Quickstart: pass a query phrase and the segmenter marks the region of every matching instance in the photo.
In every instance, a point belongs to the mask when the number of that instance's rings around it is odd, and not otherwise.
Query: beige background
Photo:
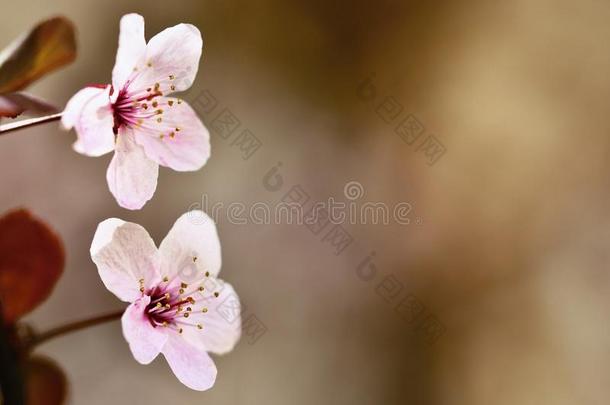
[[[217,359],[219,373],[216,385],[209,393],[192,392],[179,383],[161,357],[149,366],[139,366],[132,357],[116,322],[53,341],[39,349],[62,364],[71,382],[71,404],[433,404],[608,404],[609,303],[610,282],[607,269],[610,127],[607,110],[610,97],[610,4],[596,1],[431,2],[357,1],[332,6],[323,1],[301,2],[139,1],[21,1],[2,5],[0,48],[41,18],[63,13],[77,24],[80,52],[76,63],[31,87],[33,92],[61,104],[86,83],[108,82],[114,61],[120,15],[134,10],[146,16],[147,36],[180,22],[195,23],[204,34],[204,55],[194,92],[208,88],[223,108],[228,107],[264,143],[260,150],[245,162],[231,142],[214,135],[210,163],[198,173],[178,173],[162,168],[155,198],[138,213],[119,208],[107,189],[105,173],[110,157],[88,158],[71,151],[74,133],[63,133],[53,124],[4,137],[0,141],[0,208],[26,206],[53,225],[64,238],[68,255],[67,268],[51,299],[28,319],[42,329],[123,306],[102,285],[87,252],[97,222],[112,216],[143,224],[159,243],[176,218],[205,195],[213,202],[275,203],[292,184],[301,184],[315,199],[342,198],[345,183],[358,180],[366,190],[362,201],[409,202],[414,206],[411,225],[345,225],[356,241],[339,256],[305,228],[294,225],[237,225],[219,220],[224,262],[221,276],[235,286],[250,314],[255,314],[269,330],[253,345],[244,338],[233,353]],[[447,147],[446,154],[431,167],[423,154],[402,141],[374,110],[387,95],[395,98]],[[428,345],[425,334],[404,321],[376,291],[379,283],[392,274],[404,286],[396,301],[412,293],[447,329],[436,343]],[[271,193],[261,184],[264,174],[280,161],[284,191]],[[367,283],[356,277],[356,266],[373,250],[378,274]],[[357,97],[357,84],[373,73],[378,96],[372,103]]]

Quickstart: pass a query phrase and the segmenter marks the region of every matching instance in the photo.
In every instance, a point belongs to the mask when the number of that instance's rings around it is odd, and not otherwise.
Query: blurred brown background
[[[97,223],[112,216],[143,224],[159,243],[177,217],[207,196],[211,202],[275,203],[297,183],[315,200],[344,199],[343,188],[348,181],[358,181],[366,192],[360,201],[409,202],[413,207],[410,225],[344,225],[354,241],[339,255],[308,228],[296,225],[238,225],[218,219],[224,259],[222,277],[234,285],[246,307],[245,317],[255,316],[267,330],[261,337],[245,334],[235,351],[217,359],[219,373],[215,388],[205,393],[190,391],[176,380],[161,356],[150,366],[140,366],[132,357],[117,322],[52,341],[39,349],[63,365],[71,382],[70,404],[155,404],[178,403],[237,404],[607,404],[610,397],[609,278],[607,268],[610,216],[607,212],[610,139],[607,106],[610,99],[610,4],[601,1],[525,0],[510,2],[465,1],[459,2],[357,1],[334,5],[327,2],[265,0],[253,2],[183,1],[21,1],[4,4],[0,27],[0,48],[43,18],[62,13],[74,21],[79,31],[79,56],[73,65],[38,82],[30,91],[61,104],[87,83],[109,82],[115,55],[120,15],[138,11],[146,18],[148,38],[167,26],[187,21],[200,27],[204,37],[204,56],[191,98],[206,88],[219,102],[214,112],[200,114],[209,126],[221,109],[228,108],[263,144],[247,161],[231,141],[212,134],[212,159],[202,171],[182,174],[162,168],[156,195],[139,213],[120,209],[106,188],[105,173],[111,155],[95,159],[78,155],[70,148],[76,134],[61,132],[54,123],[0,139],[1,210],[24,205],[53,225],[65,240],[68,254],[67,270],[50,300],[29,318],[40,329],[114,309],[123,305],[103,287],[87,251]],[[414,146],[406,143],[394,132],[398,122],[412,113],[426,130]],[[444,154],[433,166],[416,144],[432,133],[445,148]],[[263,176],[280,161],[284,186],[274,193],[263,186]],[[400,115],[386,123],[379,107],[389,96],[403,108]],[[369,282],[358,276],[357,266],[372,252],[377,272]],[[363,97],[358,84],[371,77],[375,92]]]

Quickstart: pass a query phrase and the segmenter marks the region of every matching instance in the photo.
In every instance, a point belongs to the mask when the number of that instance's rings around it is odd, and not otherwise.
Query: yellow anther
[[[203,313],[207,313],[208,311],[208,309],[207,308],[203,308],[202,311]]]
[[[201,330],[203,327],[201,324],[197,324],[197,328]]]
[[[162,121],[162,119],[160,116],[159,119],[158,117],[156,121],[159,123],[163,122]]]
[[[206,271],[205,276],[208,277],[209,277],[210,274],[209,271]]]
[[[163,282],[168,282],[169,280],[170,279],[166,276],[163,277]]]
[[[202,292],[203,290],[204,292],[204,287],[202,286],[201,286],[197,289]]]
[[[171,85],[170,88],[173,92],[176,88],[175,85]]]
[[[189,317],[189,313],[187,312],[185,312],[184,315],[185,318],[188,318]]]
[[[169,106],[173,106],[174,101],[172,100],[168,100],[168,104]]]
[[[157,101],[153,101],[152,105],[155,109],[158,105],[158,102]]]
[[[218,292],[214,292],[214,296],[217,297],[219,296],[219,293]]]
[[[173,75],[169,75],[169,79],[172,80],[176,79],[175,78],[175,76]]]
[[[171,132],[170,132],[169,136],[170,138],[174,138],[175,137],[175,133],[173,131]]]
[[[189,285],[183,282],[181,284],[182,289],[183,288],[187,288],[188,286]]]
[[[148,104],[147,103],[143,103],[142,106],[145,110],[146,109],[148,108]]]

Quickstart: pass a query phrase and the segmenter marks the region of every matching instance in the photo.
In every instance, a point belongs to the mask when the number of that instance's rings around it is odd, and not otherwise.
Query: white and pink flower
[[[222,354],[232,350],[241,335],[240,307],[238,298],[231,285],[216,278],[221,268],[220,245],[214,223],[207,215],[200,211],[192,211],[179,218],[158,248],[144,228],[139,225],[114,218],[106,220],[99,224],[91,246],[91,256],[97,267],[104,285],[121,300],[130,303],[122,318],[123,333],[136,360],[142,364],[147,364],[153,361],[159,353],[163,354],[177,378],[185,385],[196,390],[206,390],[213,386],[217,371],[214,363],[207,352]],[[193,215],[197,215],[197,221],[193,221]]]
[[[156,188],[159,164],[180,171],[192,171],[200,169],[210,156],[209,133],[191,107],[181,99],[167,96],[172,93],[186,90],[190,87],[197,73],[202,50],[202,37],[196,26],[181,24],[166,29],[153,37],[146,43],[144,33],[144,18],[136,14],[128,14],[121,18],[119,44],[115,65],[112,72],[112,84],[89,86],[76,93],[68,102],[62,117],[62,123],[65,129],[75,128],[78,136],[73,148],[78,152],[90,156],[100,156],[114,150],[114,156],[107,170],[107,180],[111,192],[122,207],[130,209],[140,209],[153,195]]]

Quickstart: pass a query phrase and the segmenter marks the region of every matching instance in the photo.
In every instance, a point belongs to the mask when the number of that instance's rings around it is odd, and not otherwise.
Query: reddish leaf
[[[30,113],[51,113],[58,112],[58,108],[41,99],[29,94],[20,92],[18,93],[8,93],[0,96],[0,117],[9,117],[14,118],[26,111]]]
[[[36,356],[27,360],[24,368],[26,392],[26,401],[27,405],[58,405],[64,403],[67,395],[67,380],[61,368],[53,361],[44,357]]]
[[[0,53],[0,93],[6,93],[20,90],[47,73],[73,61],[76,56],[76,48],[75,33],[72,22],[63,17],[57,17],[42,22],[35,27],[29,34],[16,40]]]
[[[64,252],[62,244],[57,235],[43,222],[35,218],[26,210],[16,210],[0,218],[0,299],[2,303],[4,323],[13,323],[19,318],[32,310],[48,297],[61,274],[64,266]]]

